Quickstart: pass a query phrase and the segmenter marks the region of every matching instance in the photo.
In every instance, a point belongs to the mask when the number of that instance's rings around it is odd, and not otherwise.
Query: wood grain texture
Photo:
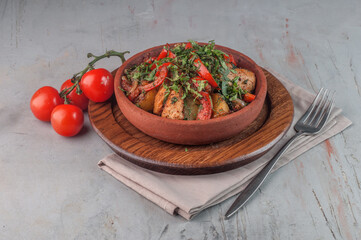
[[[258,118],[245,130],[236,136],[224,141],[208,145],[190,146],[173,144],[161,141],[146,135],[129,123],[119,109],[118,105],[112,101],[101,103],[90,102],[88,110],[91,123],[94,129],[107,144],[118,154],[124,158],[140,166],[156,171],[172,174],[207,174],[225,171],[239,167],[251,162],[268,151],[285,133],[288,129],[293,119],[293,105],[292,100],[289,94],[282,84],[272,75],[264,69],[266,74],[268,85],[267,99]]]

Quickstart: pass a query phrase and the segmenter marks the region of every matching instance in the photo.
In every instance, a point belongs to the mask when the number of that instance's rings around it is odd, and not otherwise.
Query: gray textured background
[[[361,196],[360,133],[361,23],[361,2],[355,1],[193,1],[18,1],[0,0],[0,209],[0,239],[361,239]],[[111,152],[91,128],[88,119],[79,137],[65,138],[56,134],[48,123],[41,122],[34,118],[29,108],[29,101],[34,91],[45,84],[59,88],[61,83],[85,67],[88,61],[86,53],[102,54],[106,50],[131,51],[130,56],[149,47],[170,42],[184,41],[190,39],[200,41],[214,40],[219,44],[239,50],[254,59],[259,65],[270,68],[309,90],[315,92],[322,86],[337,90],[336,103],[355,124],[349,129],[314,148],[271,176],[251,202],[229,221],[224,221],[222,217],[233,199],[206,210],[190,222],[169,215],[97,168],[97,161]],[[120,65],[120,60],[113,58],[100,62],[97,66],[112,70]]]

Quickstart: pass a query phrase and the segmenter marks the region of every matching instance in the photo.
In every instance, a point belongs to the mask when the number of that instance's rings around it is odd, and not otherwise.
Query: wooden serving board
[[[265,103],[259,116],[248,128],[233,138],[217,143],[207,145],[193,146],[189,146],[173,144],[161,141],[151,137],[140,131],[127,121],[117,105],[115,99],[112,99],[107,102],[101,103],[90,102],[88,109],[89,118],[94,129],[98,134],[118,155],[131,162],[145,168],[156,171],[170,174],[185,175],[208,174],[221,172],[240,167],[253,161],[264,154],[274,146],[283,136],[290,126],[293,118],[293,102],[288,92],[279,80],[263,69],[267,78],[268,88]]]

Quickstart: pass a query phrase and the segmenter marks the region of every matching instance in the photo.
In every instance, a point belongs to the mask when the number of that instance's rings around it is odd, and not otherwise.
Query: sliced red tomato
[[[192,44],[189,42],[185,45],[185,49],[191,49],[192,48]]]
[[[156,59],[158,61],[168,56],[170,58],[174,58],[177,56],[174,53],[169,50],[166,50],[164,47]],[[150,68],[152,69],[150,70],[154,70],[156,68],[156,64],[152,64]]]
[[[199,100],[201,104],[201,108],[198,113],[196,119],[197,120],[206,120],[211,118],[212,112],[212,106],[210,96],[207,92],[202,92],[198,92],[203,96]]]
[[[168,53],[169,51],[168,57],[173,59],[174,58],[177,56],[172,52],[169,50]]]
[[[211,86],[217,89],[219,89],[219,87],[215,80],[214,79],[211,74],[200,59],[201,58],[198,58],[194,60],[194,64],[198,69],[197,73],[202,77],[202,78],[207,80]]]
[[[158,56],[156,60],[159,61],[161,59],[165,58],[166,57],[168,52],[167,51],[167,50],[163,48],[159,55]]]
[[[161,85],[164,81],[167,76],[168,72],[168,68],[167,67],[172,63],[163,63],[165,64],[161,65],[159,69],[155,75],[155,79],[152,83],[139,87],[143,90],[147,92]]]
[[[160,68],[165,67],[169,67],[167,66],[172,65],[174,64],[167,62],[169,63],[163,63],[159,68],[159,69],[155,74],[155,76],[159,76],[160,72]]]
[[[166,44],[167,48],[168,48],[167,53],[168,53],[168,57],[173,59],[174,58],[177,56],[171,51],[170,50],[170,45],[168,44]]]
[[[236,65],[235,59],[234,58],[232,54],[228,54],[228,55],[225,54],[224,56],[225,60],[235,65]]]

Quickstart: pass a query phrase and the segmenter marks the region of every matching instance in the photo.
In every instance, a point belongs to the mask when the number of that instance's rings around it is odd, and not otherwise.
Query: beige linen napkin
[[[294,102],[294,119],[291,127],[284,137],[266,154],[255,161],[245,166],[227,172],[209,175],[187,176],[171,175],[155,172],[145,169],[131,163],[114,154],[107,156],[98,163],[99,167],[113,176],[124,184],[159,206],[171,214],[178,214],[188,220],[207,208],[219,203],[243,190],[251,180],[277,152],[289,138],[295,134],[293,126],[306,110],[311,103],[315,95],[310,93],[281,76],[268,70],[281,81],[288,90]],[[340,132],[351,125],[351,121],[340,114],[342,109],[334,108],[329,121],[321,133],[315,136],[308,136],[301,138],[290,147],[280,160],[273,171],[278,169],[309,149],[323,141]]]

